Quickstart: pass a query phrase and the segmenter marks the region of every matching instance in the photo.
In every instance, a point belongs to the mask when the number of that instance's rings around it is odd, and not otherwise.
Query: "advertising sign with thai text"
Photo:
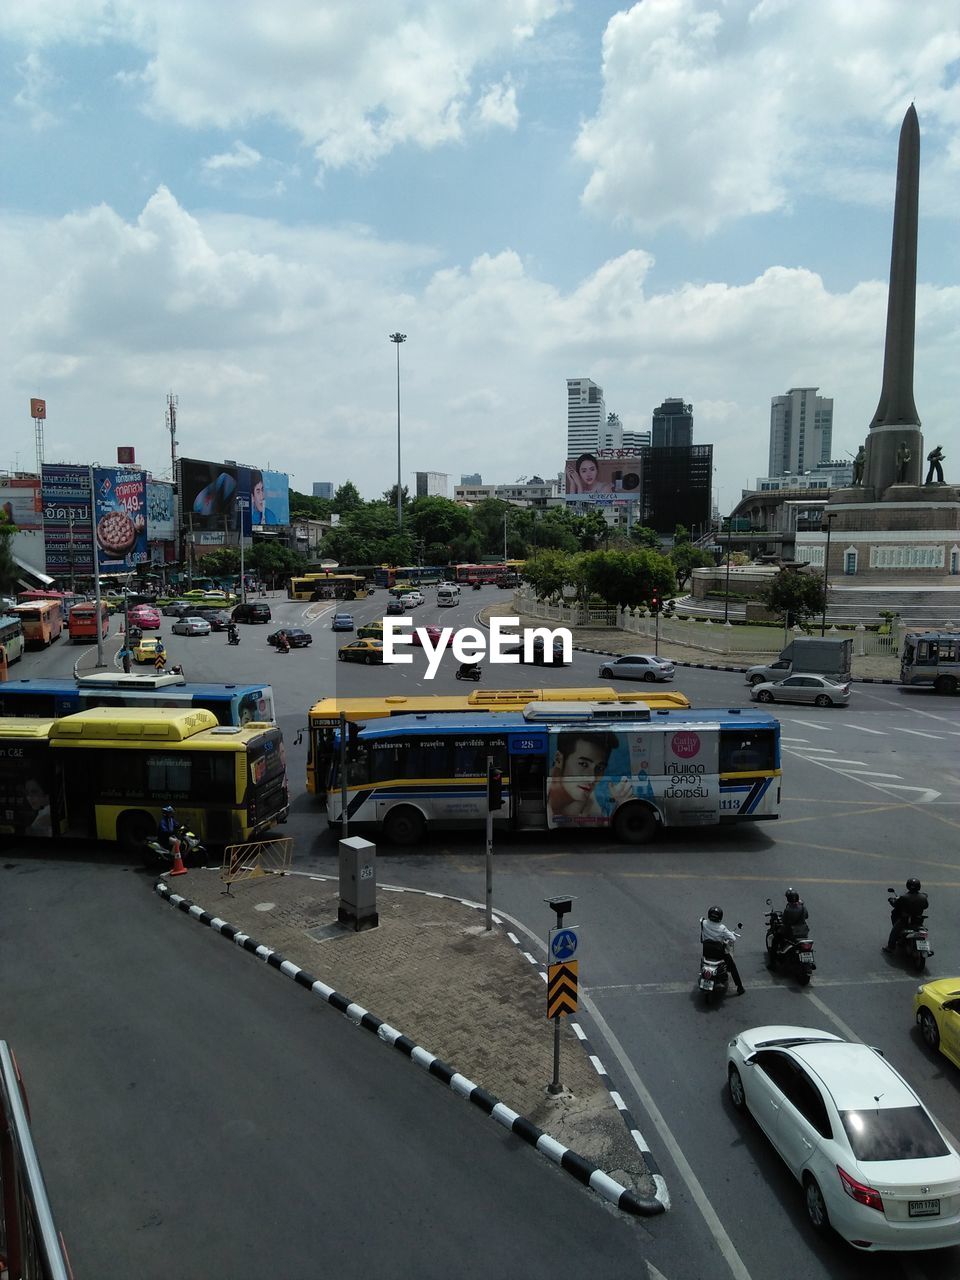
[[[90,483],[90,469],[82,464],[46,464],[42,465],[41,484],[46,573],[61,577],[71,573],[89,575],[93,573],[92,499]]]
[[[126,468],[114,467],[94,469],[94,490],[97,550],[101,571],[118,572],[129,571],[148,562],[146,503],[146,477],[143,471]]]

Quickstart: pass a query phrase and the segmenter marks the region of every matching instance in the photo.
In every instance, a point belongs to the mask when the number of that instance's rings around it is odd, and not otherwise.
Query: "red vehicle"
[[[158,610],[148,605],[141,604],[130,608],[128,614],[129,625],[138,627],[142,630],[159,629],[161,625],[161,616]]]
[[[71,642],[92,641],[97,640],[97,607],[94,601],[73,605],[70,609],[68,619],[68,632]],[[106,603],[102,602],[100,608],[100,637],[105,640],[109,633],[109,609]]]
[[[421,628],[425,632],[434,648],[438,644],[441,638],[441,628],[432,625]],[[422,640],[419,632],[420,628],[415,628],[412,634],[412,642],[414,646],[422,646]],[[451,637],[448,636],[447,642],[448,644]]]

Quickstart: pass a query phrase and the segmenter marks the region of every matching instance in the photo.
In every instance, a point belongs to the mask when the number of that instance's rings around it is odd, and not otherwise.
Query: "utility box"
[[[339,841],[339,895],[338,922],[359,931],[379,926],[376,906],[376,847],[374,843],[360,837],[347,837]]]

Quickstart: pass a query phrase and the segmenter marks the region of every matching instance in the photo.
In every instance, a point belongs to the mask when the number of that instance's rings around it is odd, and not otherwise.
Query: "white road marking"
[[[580,989],[581,994],[603,994],[621,991],[643,996],[689,995],[693,984],[690,980],[672,982],[637,984],[630,983],[601,985],[585,987],[581,984]],[[915,990],[916,981],[914,977],[895,970],[848,977],[814,978],[818,987],[855,987],[861,985],[892,985],[898,983]],[[749,991],[783,990],[785,982],[771,979],[751,980]]]
[[[807,988],[804,993],[807,999],[813,1004],[829,1019],[845,1038],[853,1042],[862,1043],[861,1038],[823,1001],[814,992]]]
[[[808,722],[800,720],[795,720],[791,719],[789,723],[802,725],[811,728],[829,732],[832,731],[829,726],[826,726],[812,722]]]
[[[867,726],[844,722],[844,727],[848,727],[862,732],[879,736],[888,736],[887,731],[880,731],[865,727]]]
[[[899,732],[905,733],[915,736],[920,736],[936,740],[942,740],[943,734],[934,734],[900,727]]]
[[[867,786],[887,794],[894,792],[907,792],[914,793],[911,802],[918,804],[929,804],[939,799],[942,794],[936,790],[899,783],[886,782],[882,783],[870,781],[868,776],[844,767],[842,761],[831,759],[824,759],[814,755],[793,753],[799,757],[832,771],[842,777],[856,780]]]
[[[781,742],[800,743],[808,743],[809,740],[802,738],[789,737],[785,735],[781,735]]]
[[[871,770],[867,770],[864,776],[891,779],[902,780],[902,775],[883,773]],[[854,776],[860,776],[862,772],[858,770],[848,769],[845,771]]]
[[[826,763],[846,766],[855,765],[867,768],[866,762],[856,760],[841,758],[832,755]],[[802,758],[808,759],[815,758],[805,754]]]

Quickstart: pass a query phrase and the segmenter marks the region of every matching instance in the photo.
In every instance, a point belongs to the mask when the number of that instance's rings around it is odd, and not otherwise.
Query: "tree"
[[[388,490],[383,492],[383,499],[392,510],[396,513],[397,505],[397,487],[395,483]],[[408,490],[407,486],[402,486],[400,491],[401,497],[401,511],[406,512],[410,502]]]
[[[342,516],[362,508],[365,504],[356,486],[349,479],[337,488],[331,506],[332,511],[338,513]]]
[[[676,524],[674,534],[674,545],[678,546],[691,543],[692,539],[690,532],[684,524]]]
[[[245,563],[255,570],[259,579],[274,588],[284,580],[302,574],[306,571],[306,559],[299,553],[269,540],[262,539],[255,542],[245,556]]]
[[[574,563],[578,557],[552,550],[541,550],[527,559],[521,574],[522,578],[531,585],[539,599],[560,599],[565,585],[572,584],[576,575]]]
[[[676,577],[677,588],[682,590],[694,568],[699,567],[715,567],[715,561],[712,555],[696,547],[690,542],[682,542],[673,546],[669,557],[673,564]]]
[[[655,597],[662,599],[674,589],[674,573],[671,561],[660,553],[645,549],[633,551],[596,552],[585,554],[581,559],[585,584],[591,594],[597,595],[610,604],[634,608],[647,604]]]
[[[585,551],[593,550],[601,543],[609,538],[610,527],[601,511],[592,511],[578,518],[579,523],[578,534],[581,549]]]
[[[232,548],[223,548],[210,552],[199,558],[196,563],[196,568],[205,575],[216,577],[231,577],[239,574],[240,568],[240,556],[239,551]]]
[[[442,543],[445,556],[454,538],[469,534],[472,530],[472,523],[469,511],[451,500],[437,496],[424,496],[416,499],[410,506],[407,521],[418,538],[422,539],[428,552],[428,562],[434,563],[433,556],[429,554],[431,546]]]
[[[825,587],[820,577],[784,568],[761,593],[761,597],[769,611],[782,618],[788,627],[823,612],[825,601]]]
[[[334,500],[303,494],[291,489],[289,493],[289,502],[291,519],[301,517],[324,520],[328,520],[334,508]]]

